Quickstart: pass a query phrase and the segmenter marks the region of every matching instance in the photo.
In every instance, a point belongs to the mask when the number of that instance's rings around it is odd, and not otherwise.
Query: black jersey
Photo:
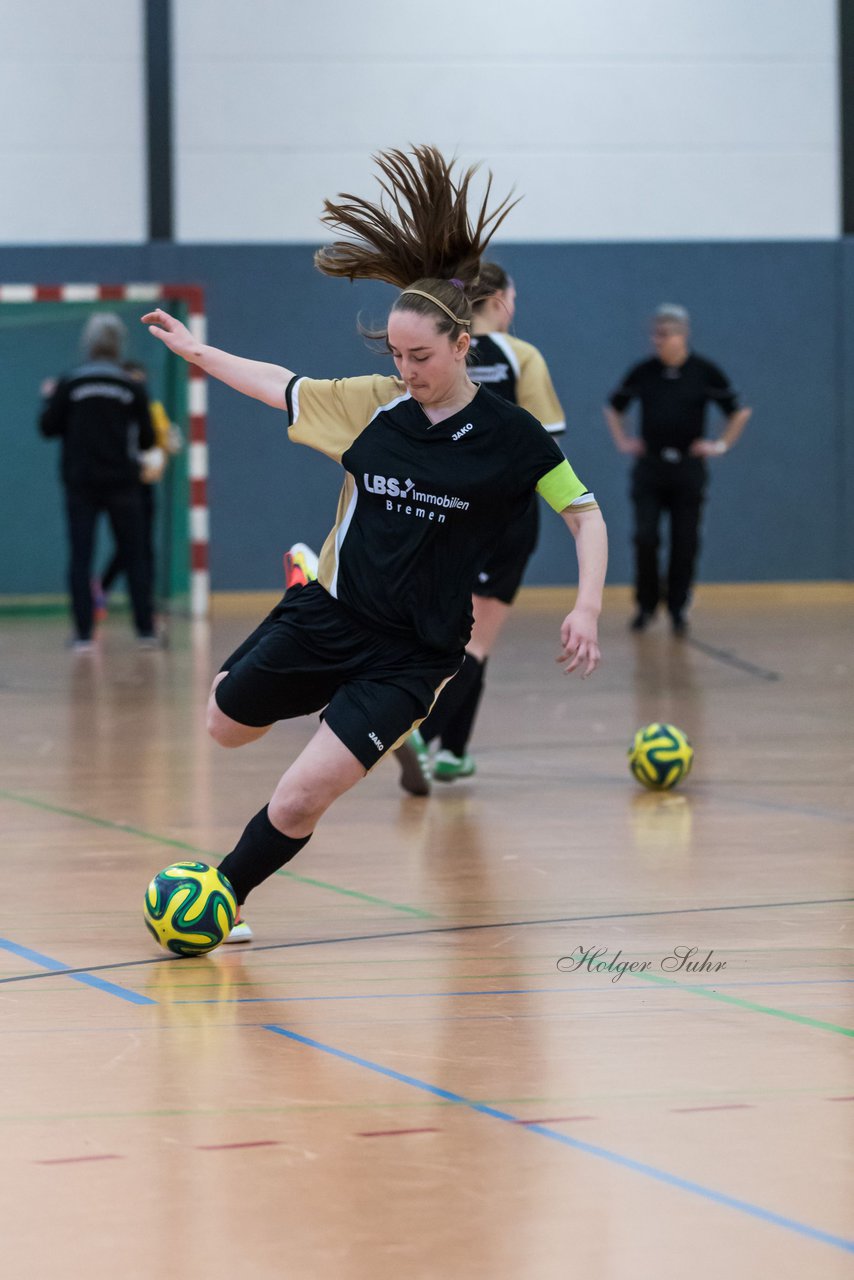
[[[471,336],[469,376],[475,383],[488,386],[490,390],[521,406],[538,419],[550,434],[559,434],[565,430],[564,414],[557,396],[544,358],[536,347],[508,334],[492,333]]]
[[[455,653],[466,643],[471,631],[471,584],[487,548],[536,488],[556,510],[595,505],[548,433],[530,414],[481,386],[467,407],[434,426],[397,378],[371,376],[330,381],[294,378],[286,391],[291,440],[308,445],[339,461],[347,473],[340,497],[336,524],[321,550],[318,577],[322,586],[362,619],[384,631],[409,634],[432,649]]]
[[[633,399],[639,400],[641,407],[641,435],[652,452],[671,447],[685,452],[692,442],[704,434],[706,404],[715,403],[728,417],[738,409],[737,396],[722,370],[704,357],[691,353],[683,365],[676,367],[665,365],[657,356],[632,367],[610,398],[610,405],[621,413]]]
[[[133,485],[140,480],[140,452],[152,448],[155,443],[148,398],[143,387],[114,362],[103,361],[84,364],[62,378],[42,410],[40,428],[43,436],[63,438],[61,470],[64,483],[71,488]]]

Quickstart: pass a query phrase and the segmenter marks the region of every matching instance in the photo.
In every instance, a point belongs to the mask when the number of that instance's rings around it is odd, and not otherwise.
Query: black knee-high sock
[[[467,652],[464,661],[458,673],[446,684],[431,711],[420,726],[420,733],[426,742],[443,735],[446,728],[456,716],[461,706],[466,702],[470,688],[482,678],[480,661]]]
[[[488,658],[481,662],[472,658],[477,667],[468,683],[464,697],[458,706],[455,714],[449,718],[440,735],[441,747],[452,752],[456,757],[461,757],[465,754],[473,728],[484,686],[485,670]]]
[[[219,865],[219,869],[232,885],[238,904],[242,905],[250,891],[296,856],[312,836],[293,838],[284,834],[271,824],[266,805],[248,823],[234,850],[226,856]]]

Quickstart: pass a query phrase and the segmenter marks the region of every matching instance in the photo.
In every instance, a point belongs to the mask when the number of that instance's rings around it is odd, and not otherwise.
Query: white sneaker
[[[240,918],[238,918],[224,942],[227,944],[240,943],[251,941],[253,937],[253,932],[248,922]]]

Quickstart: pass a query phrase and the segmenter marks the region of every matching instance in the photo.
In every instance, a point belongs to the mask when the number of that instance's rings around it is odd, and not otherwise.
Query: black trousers
[[[97,521],[103,511],[109,518],[117,548],[125,564],[135,626],[138,635],[151,635],[154,631],[151,581],[146,566],[144,543],[144,518],[139,484],[117,490],[102,486],[66,489],[66,505],[70,550],[69,581],[73,617],[78,638],[91,639],[93,620],[93,608],[90,583]]]
[[[151,484],[140,484],[140,498],[143,523],[143,543],[145,566],[153,590],[155,579],[155,559],[154,538],[155,512],[155,486]],[[127,570],[121,551],[116,547],[107,567],[101,577],[102,588],[105,592],[111,590],[116,579]]]
[[[659,559],[661,516],[665,512],[669,513],[670,525],[669,563],[666,587],[666,603],[671,614],[681,613],[689,599],[700,543],[700,524],[707,482],[706,462],[698,458],[686,458],[672,463],[655,456],[638,458],[633,471],[630,491],[635,513],[636,597],[638,607],[645,612],[654,613],[663,595]]]

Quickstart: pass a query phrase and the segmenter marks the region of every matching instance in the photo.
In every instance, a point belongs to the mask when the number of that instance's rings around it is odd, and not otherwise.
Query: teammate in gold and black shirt
[[[290,593],[227,662],[214,683],[208,707],[208,730],[221,745],[241,746],[260,737],[277,720],[325,710],[322,725],[219,867],[242,905],[249,891],[296,855],[327,808],[422,720],[442,685],[459,669],[470,627],[470,584],[490,542],[537,489],[559,511],[576,540],[580,570],[577,603],[561,626],[565,670],[593,671],[598,664],[597,624],[606,559],[606,534],[599,510],[550,437],[530,414],[471,382],[467,370],[471,308],[466,281],[476,281],[483,246],[508,209],[478,210],[472,227],[465,205],[466,178],[458,184],[438,151],[422,146],[410,155],[395,151],[378,157],[385,188],[411,209],[405,230],[387,208],[348,196],[338,206],[326,201],[325,223],[349,237],[319,251],[314,261],[325,274],[382,279],[403,288],[388,319],[387,342],[400,376],[316,381],[277,366],[243,359],[201,344],[177,320],[158,309],[142,319],[170,349],[242,392],[289,411],[291,437],[340,462],[345,472],[336,521],[320,555],[319,580]]]
[[[537,542],[539,527],[539,501],[533,491],[495,538],[474,580],[474,628],[466,650],[466,660],[457,678],[444,690],[432,711],[399,754],[403,769],[402,782],[423,795],[429,788],[429,776],[446,782],[475,773],[475,762],[467,750],[483,688],[486,663],[504,625]],[[514,317],[516,290],[512,280],[500,265],[482,262],[474,306],[469,378],[530,412],[552,437],[565,431],[564,416],[545,361],[538,349],[508,333]],[[427,745],[437,738],[441,747],[431,762]],[[417,772],[408,764],[407,755],[414,752],[421,764]]]

